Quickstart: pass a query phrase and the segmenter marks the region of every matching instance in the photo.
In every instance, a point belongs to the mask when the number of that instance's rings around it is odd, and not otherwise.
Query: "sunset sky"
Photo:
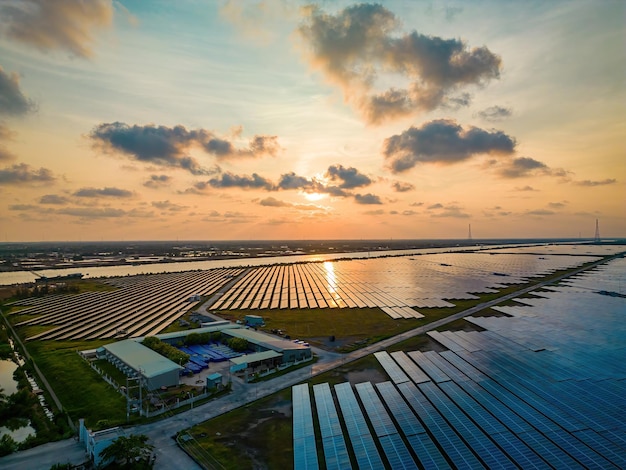
[[[343,2],[155,0],[0,0],[0,241],[85,240],[149,240],[467,238],[470,223],[474,238],[593,237],[598,218],[602,237],[626,236],[626,3],[621,0],[513,1],[386,1],[381,4]]]

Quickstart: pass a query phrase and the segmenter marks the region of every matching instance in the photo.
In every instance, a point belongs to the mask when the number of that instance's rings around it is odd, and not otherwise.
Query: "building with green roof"
[[[125,340],[105,345],[97,350],[97,356],[105,358],[128,376],[140,375],[145,385],[148,390],[155,390],[164,386],[166,387],[178,385],[179,381],[180,371],[184,369],[179,365],[134,340]]]

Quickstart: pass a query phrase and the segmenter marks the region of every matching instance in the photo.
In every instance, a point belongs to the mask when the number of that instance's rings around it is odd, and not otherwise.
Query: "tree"
[[[8,434],[3,434],[0,440],[0,457],[8,455],[17,450],[18,446],[17,442]]]
[[[62,464],[60,463],[56,463],[50,467],[50,470],[72,470],[74,467],[75,466],[70,463]]]
[[[154,447],[147,443],[148,439],[147,435],[130,435],[127,437],[122,436],[114,440],[112,444],[103,450],[100,455],[104,461],[110,460],[118,463],[120,468],[126,469],[149,468],[148,464],[150,461],[151,454]]]

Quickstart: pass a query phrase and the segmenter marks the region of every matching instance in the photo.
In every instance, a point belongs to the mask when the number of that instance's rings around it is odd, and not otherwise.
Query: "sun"
[[[328,195],[326,194],[313,192],[315,193],[305,193],[304,195],[307,200],[313,202],[318,201],[326,197]]]

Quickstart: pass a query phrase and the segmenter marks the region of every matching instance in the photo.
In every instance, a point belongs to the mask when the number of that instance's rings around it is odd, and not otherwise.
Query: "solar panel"
[[[460,381],[469,380],[469,377],[465,375],[443,358],[437,353],[433,351],[428,351],[423,354],[427,359],[437,367],[444,373],[453,380],[457,382]]]
[[[332,436],[330,437],[322,438],[322,444],[324,449],[326,469],[329,470],[337,469],[338,470],[351,469],[352,467],[348,451],[343,436]]]
[[[421,391],[426,395],[436,408],[454,428],[471,448],[487,466],[489,468],[518,468],[481,430],[433,383],[423,383],[418,386]]]
[[[460,346],[464,349],[470,352],[474,352],[483,349],[481,348],[477,348],[474,344],[467,340],[458,332],[448,331],[443,331],[442,335],[450,339]]]
[[[428,469],[441,469],[450,468],[445,459],[422,425],[391,382],[376,383],[376,385],[380,393],[410,445],[411,445],[418,459],[423,466]]]
[[[358,383],[355,387],[357,391],[376,434],[379,437],[397,433],[397,430],[392,420],[388,414],[370,382]]]
[[[301,384],[292,387],[293,417],[293,433],[294,455],[294,469],[315,469],[319,467],[318,462],[310,400],[308,384]]]
[[[530,424],[535,428],[542,432],[554,431],[560,428],[557,425],[525,402],[515,397],[511,394],[507,392],[505,388],[493,381],[482,381],[481,386]]]
[[[460,351],[465,349],[450,338],[444,335],[440,332],[435,330],[436,331],[431,331],[427,332],[427,335],[449,350],[454,351]]]
[[[397,384],[410,381],[407,376],[398,365],[390,356],[386,351],[382,351],[374,353],[374,355],[385,370],[389,376],[392,381]]]
[[[319,423],[322,438],[340,435],[342,435],[342,430],[328,383],[322,383],[314,386],[313,388]]]
[[[527,445],[511,432],[507,431],[493,435],[494,441],[523,469],[528,469],[532,468],[537,469],[551,469],[552,467],[545,461]]]
[[[532,449],[551,465],[555,468],[562,468],[566,469],[583,468],[582,466],[566,453],[543,435],[537,431],[533,431],[522,432],[518,437],[528,444]]]
[[[626,430],[624,426],[622,426],[622,429],[605,431],[599,432],[599,436],[600,435],[611,441],[626,450]]]
[[[556,384],[545,383],[540,386],[536,383],[526,380],[521,383],[526,387],[545,399],[554,402],[556,406],[564,410],[572,416],[596,431],[606,430],[616,426],[620,427],[621,423],[616,423],[611,415],[602,414],[587,402],[579,400],[578,397],[574,396],[566,390]]]
[[[418,364],[418,366],[422,369],[430,376],[433,381],[438,382],[442,382],[446,381],[451,380],[445,373],[430,361],[428,359],[422,352],[418,351],[412,351],[407,354]]]
[[[317,384],[313,388],[319,424],[321,433],[326,465],[327,470],[335,469],[340,470],[351,468],[351,464],[339,419],[328,383]]]
[[[458,355],[451,351],[446,351],[439,353],[440,357],[444,358],[460,371],[466,376],[472,380],[477,382],[486,379],[486,376],[481,372],[463,359]],[[451,379],[455,380],[456,376],[454,374]]]
[[[411,383],[398,384],[398,388],[415,412],[420,418],[441,447],[450,459],[457,467],[464,468],[485,468],[449,425],[417,388],[418,387]]]
[[[346,426],[350,440],[351,445],[359,468],[377,470],[383,468],[383,464],[379,453],[351,387],[349,382],[335,385],[335,391]]]
[[[470,418],[488,434],[492,435],[507,431],[507,428],[469,394],[463,390],[460,386],[453,382],[446,382],[439,385],[441,390],[445,392]]]
[[[384,451],[390,467],[395,470],[396,469],[411,470],[413,469],[417,470],[418,468],[405,444],[399,434],[396,433],[379,437],[379,441]]]
[[[605,458],[583,443],[570,433],[562,430],[551,432],[545,434],[546,437],[587,468],[608,469],[613,469],[618,468],[612,464]]]
[[[502,382],[502,386],[514,394],[567,431],[573,431],[585,429],[587,426],[580,422],[560,408],[556,406],[554,402],[551,403],[530,391],[518,383],[510,381]]]
[[[599,433],[592,430],[585,430],[572,433],[571,434],[603,456],[619,468],[626,468],[626,454],[622,447],[607,439]]]
[[[393,358],[403,370],[410,378],[413,382],[418,383],[430,381],[430,378],[402,351],[391,352],[392,359]]]
[[[460,382],[458,385],[480,403],[486,409],[492,414],[510,430],[516,434],[520,432],[528,431],[533,429],[529,424],[496,399],[478,384],[474,382]]]

